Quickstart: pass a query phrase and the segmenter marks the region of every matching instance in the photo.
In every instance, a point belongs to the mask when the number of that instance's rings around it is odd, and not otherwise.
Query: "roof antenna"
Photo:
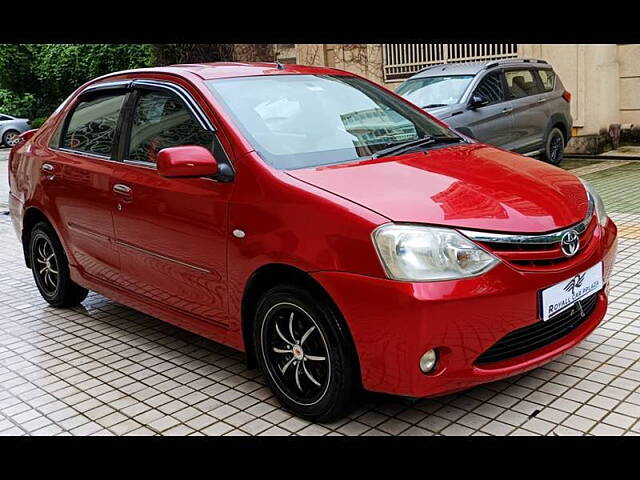
[[[286,66],[281,63],[277,61],[275,62],[278,70],[284,70]]]

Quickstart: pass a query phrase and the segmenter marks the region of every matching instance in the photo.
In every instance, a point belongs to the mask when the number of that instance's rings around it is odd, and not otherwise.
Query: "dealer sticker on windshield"
[[[559,313],[568,309],[578,301],[591,295],[599,291],[603,286],[603,266],[601,262],[586,271],[541,291],[540,296],[541,317],[543,321],[547,321]]]

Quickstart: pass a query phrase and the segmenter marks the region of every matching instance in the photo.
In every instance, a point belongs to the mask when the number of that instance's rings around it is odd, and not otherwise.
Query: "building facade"
[[[396,88],[402,81],[426,66],[443,63],[522,57],[543,59],[550,63],[559,75],[564,85],[572,94],[571,110],[574,121],[573,139],[568,149],[577,153],[600,153],[611,148],[610,131],[619,125],[625,139],[625,131],[631,139],[640,132],[640,44],[287,44],[275,44],[275,57],[283,63],[294,63],[329,66],[357,73],[392,89]]]

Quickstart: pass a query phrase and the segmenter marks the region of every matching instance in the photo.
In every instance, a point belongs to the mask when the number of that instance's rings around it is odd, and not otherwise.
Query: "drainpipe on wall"
[[[618,149],[620,143],[621,125],[619,124],[610,124],[608,132],[609,136],[610,137],[613,149],[616,150]]]

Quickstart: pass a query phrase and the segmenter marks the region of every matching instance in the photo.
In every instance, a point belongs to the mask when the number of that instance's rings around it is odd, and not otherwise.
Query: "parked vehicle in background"
[[[28,119],[23,118],[19,118],[4,114],[0,114],[0,144],[9,147],[14,146],[18,141],[18,136],[22,133],[32,128]]]
[[[9,210],[40,295],[54,307],[70,307],[82,302],[90,289],[151,315],[246,352],[249,365],[259,365],[281,404],[302,417],[325,422],[347,413],[361,389],[417,397],[441,395],[528,371],[551,360],[577,344],[596,328],[607,312],[607,288],[615,257],[617,231],[596,191],[570,172],[460,136],[410,102],[362,77],[336,69],[274,64],[221,63],[135,70],[107,75],[80,87],[40,129],[25,133],[9,157]]]
[[[571,137],[572,121],[570,110],[571,94],[566,91],[559,77],[546,61],[531,59],[505,59],[507,60],[436,65],[424,69],[404,82],[396,92],[464,134],[485,143],[530,156],[539,155],[545,160],[557,166],[562,160],[565,147]]]

